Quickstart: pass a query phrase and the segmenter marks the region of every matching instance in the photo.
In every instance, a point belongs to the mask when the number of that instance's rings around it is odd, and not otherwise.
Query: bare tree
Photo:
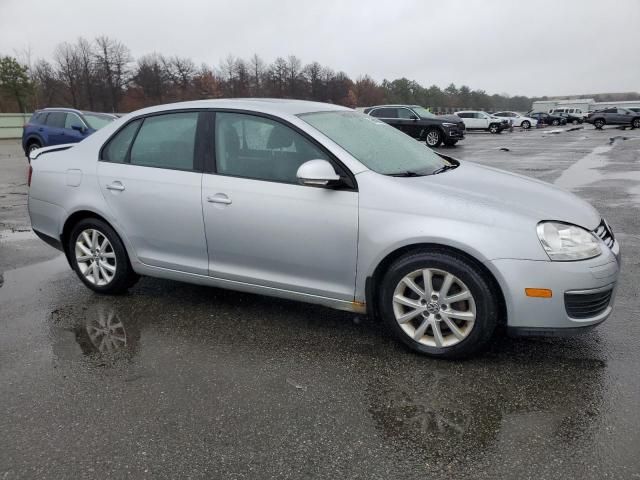
[[[79,108],[80,81],[81,73],[81,63],[75,46],[65,42],[56,47],[54,54],[54,59],[57,65],[57,77],[64,86],[67,94],[69,95],[72,107]]]
[[[262,93],[262,79],[264,75],[264,63],[260,57],[255,53],[251,58],[249,64],[249,68],[251,76],[250,85],[250,91],[253,96],[260,96]]]
[[[95,56],[91,43],[84,38],[79,37],[76,46],[76,53],[79,61],[81,90],[83,90],[89,107],[91,110],[95,110],[95,99],[96,79]]]
[[[44,106],[51,106],[60,93],[60,84],[53,66],[45,60],[39,60],[32,66],[32,80],[36,87],[36,95],[35,104],[36,108]]]
[[[166,97],[169,80],[166,68],[167,62],[160,54],[154,53],[139,58],[133,74],[133,81],[142,91],[143,100],[149,100],[151,101],[142,103],[161,104]]]
[[[299,92],[298,84],[300,79],[301,70],[302,66],[302,62],[295,55],[290,55],[287,60],[286,71],[287,69],[288,85],[288,92],[291,97],[296,97]]]
[[[122,43],[105,36],[101,36],[96,39],[96,61],[99,73],[107,88],[109,104],[104,105],[114,112],[118,111],[119,102],[123,94],[124,87],[126,86],[129,79],[129,65],[131,58],[129,49]]]

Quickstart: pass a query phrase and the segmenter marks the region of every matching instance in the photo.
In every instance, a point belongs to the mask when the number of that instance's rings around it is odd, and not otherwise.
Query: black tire
[[[105,294],[117,294],[122,293],[135,284],[139,278],[132,268],[125,248],[116,232],[105,222],[96,218],[87,218],[80,220],[72,229],[67,244],[67,254],[72,267],[82,282],[89,288],[98,293]],[[101,234],[110,242],[115,258],[115,273],[110,281],[104,285],[98,285],[88,280],[82,272],[75,253],[76,249],[76,243],[81,233],[88,229],[96,230]]]
[[[602,119],[596,119],[593,124],[596,129],[602,129],[605,124],[605,121]]]
[[[579,124],[579,120],[576,119],[575,118],[572,122],[573,125],[577,125]]]
[[[496,134],[501,132],[498,125],[496,124],[491,124],[489,127],[488,131],[493,134]]]
[[[30,154],[33,150],[40,148],[43,148],[39,141],[35,140],[31,140],[27,143],[26,150],[26,154],[28,158]]]
[[[554,126],[558,126],[560,123],[560,121],[556,119],[554,119],[551,124]]]
[[[452,147],[456,145],[458,141],[459,140],[444,140],[443,143],[445,146]]]
[[[426,145],[431,148],[435,148],[440,146],[443,140],[443,136],[439,129],[433,128],[426,132],[425,139]]]
[[[632,121],[631,126],[632,124],[632,128],[640,128],[640,118],[636,118]]]
[[[386,272],[381,282],[378,309],[386,325],[397,339],[416,352],[434,357],[451,359],[468,357],[478,352],[487,346],[497,325],[499,312],[498,293],[490,280],[479,266],[459,253],[446,250],[424,250],[408,254],[395,261]],[[454,345],[445,347],[429,346],[415,340],[406,333],[395,318],[393,299],[396,288],[404,277],[413,271],[431,268],[450,273],[462,281],[472,294],[475,305],[475,321],[466,337]],[[423,318],[419,316],[413,321],[421,322]]]
[[[526,130],[530,129],[531,127],[531,123],[529,121],[525,120],[521,123],[521,127]]]

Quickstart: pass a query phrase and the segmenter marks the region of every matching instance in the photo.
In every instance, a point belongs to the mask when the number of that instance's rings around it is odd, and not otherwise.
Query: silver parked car
[[[31,154],[29,206],[33,229],[42,239],[61,249],[83,283],[98,293],[117,293],[132,286],[140,274],[286,298],[379,316],[399,339],[417,352],[448,358],[467,356],[487,344],[499,324],[519,334],[576,333],[597,325],[610,315],[619,271],[619,246],[610,227],[590,205],[569,193],[539,181],[467,162],[462,163],[434,151],[376,118],[343,107],[303,101],[250,99],[197,101],[149,108],[125,115],[78,144],[39,149]]]

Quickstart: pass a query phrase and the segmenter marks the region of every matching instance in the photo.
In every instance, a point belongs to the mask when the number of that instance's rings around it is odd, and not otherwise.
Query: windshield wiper
[[[424,174],[421,174],[414,171],[405,171],[403,172],[395,173],[391,174],[387,174],[388,176],[397,177],[417,177],[424,176]]]
[[[445,165],[433,171],[432,174],[433,175],[439,174],[451,169],[455,169],[458,165]]]

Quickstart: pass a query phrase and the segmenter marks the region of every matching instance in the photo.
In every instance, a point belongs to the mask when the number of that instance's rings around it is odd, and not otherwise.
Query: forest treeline
[[[65,106],[94,111],[125,112],[156,104],[205,98],[260,97],[306,99],[339,104],[351,107],[390,103],[419,104],[437,112],[464,108],[475,109],[528,111],[533,101],[547,97],[510,96],[506,94],[489,94],[483,90],[473,90],[465,85],[457,86],[452,83],[444,89],[434,85],[424,86],[413,80],[402,78],[377,82],[365,73],[352,80],[347,74],[316,62],[306,63],[296,56],[279,57],[269,64],[256,54],[247,59],[229,56],[216,66],[205,64],[197,65],[191,58],[151,53],[134,59],[128,47],[116,39],[100,36],[91,41],[81,37],[74,43],[63,42],[57,46],[51,59],[32,60],[28,54],[0,57],[0,112],[26,112],[49,106]]]

